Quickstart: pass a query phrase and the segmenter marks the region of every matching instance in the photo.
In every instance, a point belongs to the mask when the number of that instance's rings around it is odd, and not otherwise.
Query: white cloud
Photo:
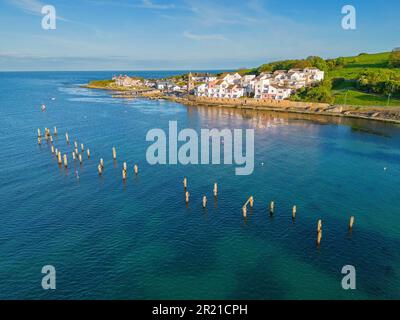
[[[39,2],[41,1],[33,0],[9,0],[10,3],[24,11],[30,14],[37,15],[43,15],[42,13],[42,9],[46,4]],[[57,20],[66,21],[72,22],[71,21],[57,14]]]
[[[149,0],[142,0],[142,4],[137,6],[139,7],[149,9],[160,10],[164,10],[176,8],[174,4],[156,4]]]
[[[183,36],[189,39],[200,41],[212,40],[223,41],[227,40],[223,35],[219,34],[194,34],[189,31],[185,31],[183,34]]]
[[[19,8],[27,12],[32,14],[36,14],[40,15],[41,14],[41,10],[44,5],[40,2],[36,0],[11,0],[10,2]]]

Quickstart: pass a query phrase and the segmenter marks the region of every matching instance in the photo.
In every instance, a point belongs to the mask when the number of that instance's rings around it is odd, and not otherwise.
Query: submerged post
[[[100,160],[100,164],[103,169],[104,167],[104,161],[102,157]]]
[[[58,127],[54,126],[54,135],[57,136],[58,134],[57,128]]]
[[[189,203],[189,199],[190,195],[188,191],[186,191],[185,196],[185,200],[187,204]]]
[[[244,206],[242,208],[242,213],[244,218],[248,217],[247,216],[247,208],[248,207]]]
[[[184,189],[187,189],[187,179],[188,178],[184,177],[183,182]]]
[[[64,167],[67,168],[68,167],[68,163],[67,156],[68,155],[64,154],[63,159],[64,163]]]
[[[116,148],[114,147],[112,148],[113,160],[116,160],[117,159]]]
[[[102,175],[102,170],[103,172],[102,167],[99,163],[98,167],[98,171],[99,175]]]
[[[81,143],[81,151],[84,152],[84,145],[85,144]]]
[[[215,197],[217,197],[218,193],[218,187],[217,183],[214,183],[214,185],[213,192]]]
[[[356,217],[352,216],[350,218],[349,224],[349,228],[351,231],[354,225],[355,219],[355,218]]]
[[[203,198],[202,202],[203,208],[206,208],[207,202],[207,197],[205,196],[203,196]]]
[[[138,175],[138,165],[135,164],[134,167],[134,171],[135,175]]]
[[[295,206],[297,205],[293,206],[292,213],[292,219],[295,219],[296,218],[297,206]]]
[[[58,162],[58,164],[62,164],[61,152],[58,152],[57,158]]]
[[[38,137],[39,138],[41,138],[41,132],[40,128],[37,129]]]
[[[72,153],[72,157],[75,162],[76,159],[76,154],[74,150]]]
[[[78,156],[80,164],[82,164],[83,163],[82,154],[78,154],[80,155]]]
[[[275,209],[274,201],[271,201],[270,204],[270,215],[272,216],[274,213],[274,207]]]
[[[42,141],[41,137],[38,137],[38,144],[41,145]]]
[[[317,231],[318,233],[322,231],[322,220],[320,220],[322,219],[318,220],[317,229]]]
[[[54,154],[55,150],[53,144],[51,147],[51,153]]]
[[[67,144],[69,144],[69,136],[67,132],[65,135]]]
[[[88,147],[87,152],[87,156],[89,160],[90,158],[90,150]]]
[[[317,235],[317,245],[319,246],[321,242],[322,238],[322,230],[320,230]]]
[[[127,172],[124,168],[122,171],[122,176],[124,182],[126,179]]]
[[[127,164],[125,161],[123,164],[123,170],[126,171],[127,171]]]
[[[249,204],[252,209],[254,206],[254,199],[252,195],[249,199]]]

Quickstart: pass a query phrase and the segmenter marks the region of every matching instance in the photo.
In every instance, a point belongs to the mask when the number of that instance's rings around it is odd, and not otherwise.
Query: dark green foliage
[[[291,97],[291,100],[298,101],[308,101],[313,102],[330,103],[334,103],[334,98],[332,94],[332,82],[326,79],[318,85],[316,86],[303,88],[299,90],[296,94]]]

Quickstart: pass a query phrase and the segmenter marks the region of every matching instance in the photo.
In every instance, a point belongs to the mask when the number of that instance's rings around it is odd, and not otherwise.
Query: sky
[[[168,70],[231,69],[257,66],[270,61],[293,58],[305,58],[311,55],[318,55],[326,58],[353,55],[363,52],[384,52],[400,46],[400,20],[398,16],[400,9],[400,1],[396,0],[328,0],[165,0],[38,0],[0,0],[0,71],[97,70]],[[356,10],[356,30],[346,30],[342,28],[342,7],[351,4]],[[42,28],[42,9],[43,5],[52,5],[56,10],[56,29],[46,30]]]

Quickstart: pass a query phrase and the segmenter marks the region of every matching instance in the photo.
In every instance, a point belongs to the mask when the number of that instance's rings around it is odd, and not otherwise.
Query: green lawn
[[[378,95],[361,92],[354,89],[333,90],[333,94],[335,99],[335,104],[343,104],[359,106],[387,106],[388,98],[387,96]],[[388,106],[400,106],[400,99],[396,98],[391,98]],[[345,96],[347,92],[347,97]]]

